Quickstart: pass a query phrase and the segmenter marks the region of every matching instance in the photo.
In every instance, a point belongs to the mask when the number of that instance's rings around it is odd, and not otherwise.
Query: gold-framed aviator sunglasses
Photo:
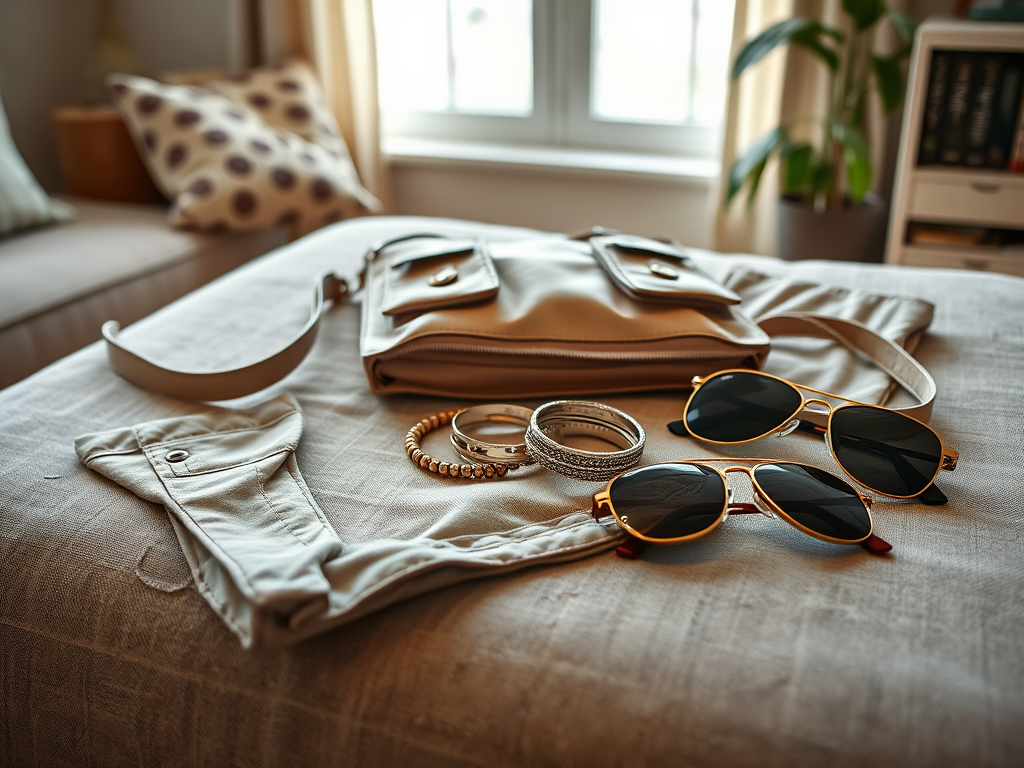
[[[948,499],[932,484],[940,470],[955,470],[958,453],[947,447],[941,437],[926,424],[897,410],[863,403],[838,395],[798,384],[766,373],[739,369],[731,369],[693,380],[694,389],[686,404],[681,422],[672,422],[669,427],[674,433],[721,445],[742,444],[774,434],[783,436],[798,428],[824,434],[829,449],[840,468],[853,480],[867,489],[889,497],[904,499],[917,497],[926,504],[944,504]],[[805,411],[829,416],[824,428],[800,420],[799,414]],[[806,398],[801,390],[841,401],[838,407],[821,398]]]
[[[838,544],[858,544],[874,554],[888,553],[893,547],[874,533],[869,498],[835,475],[807,464],[774,460],[729,458],[665,462],[626,471],[611,479],[604,490],[594,495],[592,513],[598,521],[610,514],[631,538],[616,550],[619,555],[629,559],[638,557],[647,543],[682,543],[707,535],[731,514],[755,513],[782,520],[804,533],[821,540]],[[726,479],[732,472],[749,476],[756,503],[735,503]],[[729,463],[723,470],[711,465],[716,463]]]

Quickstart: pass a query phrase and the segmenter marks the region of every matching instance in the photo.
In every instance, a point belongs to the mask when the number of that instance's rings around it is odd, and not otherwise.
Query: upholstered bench
[[[78,216],[72,222],[28,230],[0,239],[0,388],[10,384],[100,338],[100,324],[109,319],[127,325],[243,263],[284,243],[285,231],[278,229],[242,234],[203,234],[173,229],[167,222],[167,209],[161,206],[125,205],[72,198]]]

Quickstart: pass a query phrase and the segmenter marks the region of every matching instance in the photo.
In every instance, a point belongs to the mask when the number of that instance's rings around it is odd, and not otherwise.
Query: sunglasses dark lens
[[[803,399],[799,392],[787,383],[755,373],[737,372],[713,377],[699,386],[689,400],[685,414],[686,424],[693,435],[708,440],[723,443],[741,442],[763,436],[784,425],[800,409]]]
[[[855,490],[843,480],[823,470],[808,466],[788,463],[760,465],[754,472],[754,477],[761,489],[789,517],[814,533],[833,539],[853,543],[864,540],[871,534],[872,524],[867,509]]]
[[[938,471],[942,455],[941,441],[930,428],[901,414],[879,408],[863,406],[848,406],[836,410],[831,418],[830,429],[831,446],[837,460],[850,476],[867,487],[883,494],[905,497],[917,495],[928,487]]]
[[[720,475],[707,467],[684,464],[664,464],[645,467],[624,474],[614,480],[609,490],[609,497],[619,518],[636,532],[652,539],[666,540],[690,536],[712,528],[721,517],[725,506],[726,494],[725,485]]]

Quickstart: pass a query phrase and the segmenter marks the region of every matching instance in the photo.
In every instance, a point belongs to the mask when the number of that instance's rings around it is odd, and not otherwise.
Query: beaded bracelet
[[[486,479],[504,476],[508,472],[516,469],[521,465],[517,463],[499,464],[476,464],[440,461],[423,452],[419,444],[422,437],[440,426],[446,425],[461,411],[447,411],[425,418],[413,426],[408,432],[405,439],[405,446],[407,454],[414,463],[433,473],[461,479]]]

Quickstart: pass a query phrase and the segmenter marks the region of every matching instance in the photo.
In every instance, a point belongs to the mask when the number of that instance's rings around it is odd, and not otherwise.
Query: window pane
[[[689,118],[693,0],[594,0],[593,57],[591,111],[594,118],[636,121],[659,121],[682,122]]]
[[[698,7],[698,30],[695,55],[696,65],[693,96],[692,119],[699,124],[718,125],[724,116],[734,4],[731,0],[700,0]]]
[[[496,112],[515,115],[529,115],[532,107],[533,59],[532,32],[532,0],[450,0],[453,62],[454,105],[456,110],[467,112]]]
[[[531,114],[533,98],[532,0],[373,0],[377,33],[379,89],[382,109],[390,111],[451,111],[467,113],[492,113],[521,116]]]
[[[449,106],[447,24],[447,0],[374,0],[374,19],[377,35],[379,95],[382,109],[400,111],[422,110],[433,111],[445,110]]]

